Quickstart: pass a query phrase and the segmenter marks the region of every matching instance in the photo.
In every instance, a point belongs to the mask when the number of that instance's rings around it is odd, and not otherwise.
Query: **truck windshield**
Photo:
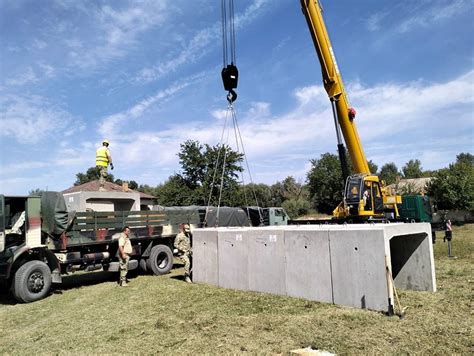
[[[347,201],[360,201],[360,195],[362,182],[362,178],[360,177],[349,177],[346,184],[345,197]]]

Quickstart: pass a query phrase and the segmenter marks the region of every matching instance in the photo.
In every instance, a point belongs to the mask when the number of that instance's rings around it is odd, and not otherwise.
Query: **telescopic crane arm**
[[[320,4],[318,0],[301,0],[302,9],[305,16],[321,66],[324,86],[332,104],[336,114],[338,122],[345,140],[355,173],[370,174],[370,170],[365,155],[354,121],[355,117],[355,110],[350,107],[345,91],[342,79],[331,44],[327,30],[323,19]]]
[[[378,176],[371,174],[365,154],[354,121],[356,113],[354,109],[350,107],[336,60],[325,24],[323,19],[321,6],[319,0],[300,0],[302,9],[307,21],[310,33],[320,62],[324,86],[332,105],[338,142],[338,149],[345,183],[344,196],[343,200],[333,212],[333,217],[339,219],[355,219],[359,220],[370,219],[383,219],[388,216],[399,217],[397,205],[401,203],[401,197],[390,193]],[[341,130],[352,162],[354,174],[349,176],[345,162],[345,149],[340,136]]]

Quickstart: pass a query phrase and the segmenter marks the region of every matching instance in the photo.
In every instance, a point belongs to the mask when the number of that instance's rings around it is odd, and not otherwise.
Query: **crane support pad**
[[[392,278],[396,288],[435,292],[436,284],[430,223],[395,224],[314,225],[230,228],[215,228],[195,229],[193,236],[193,281],[228,288],[277,294],[365,309],[388,312],[393,311],[394,292]]]

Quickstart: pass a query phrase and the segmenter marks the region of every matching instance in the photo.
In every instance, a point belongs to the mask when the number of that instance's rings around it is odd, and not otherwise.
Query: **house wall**
[[[87,191],[85,192],[64,193],[63,195],[67,206],[68,211],[76,211],[83,212],[89,209],[96,211],[140,211],[140,197],[139,193],[133,192],[93,192]]]

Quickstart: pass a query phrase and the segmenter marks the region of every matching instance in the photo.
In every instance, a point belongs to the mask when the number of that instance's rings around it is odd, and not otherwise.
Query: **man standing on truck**
[[[118,256],[119,254],[119,259],[120,279],[119,284],[122,288],[127,286],[127,280],[126,278],[128,270],[128,264],[130,256],[132,252],[132,246],[129,238],[130,232],[130,228],[126,225],[119,237],[118,244],[119,251]]]
[[[100,186],[99,191],[105,191],[104,186],[105,180],[107,176],[107,168],[110,163],[111,170],[115,169],[114,168],[110,151],[108,148],[110,142],[106,139],[104,139],[101,146],[96,151],[96,166],[99,170],[99,182]]]
[[[174,243],[174,247],[178,250],[178,256],[184,264],[184,271],[185,281],[188,283],[192,283],[190,276],[191,264],[192,253],[191,240],[192,236],[190,230],[190,226],[183,223],[179,225],[179,232],[175,239]]]

